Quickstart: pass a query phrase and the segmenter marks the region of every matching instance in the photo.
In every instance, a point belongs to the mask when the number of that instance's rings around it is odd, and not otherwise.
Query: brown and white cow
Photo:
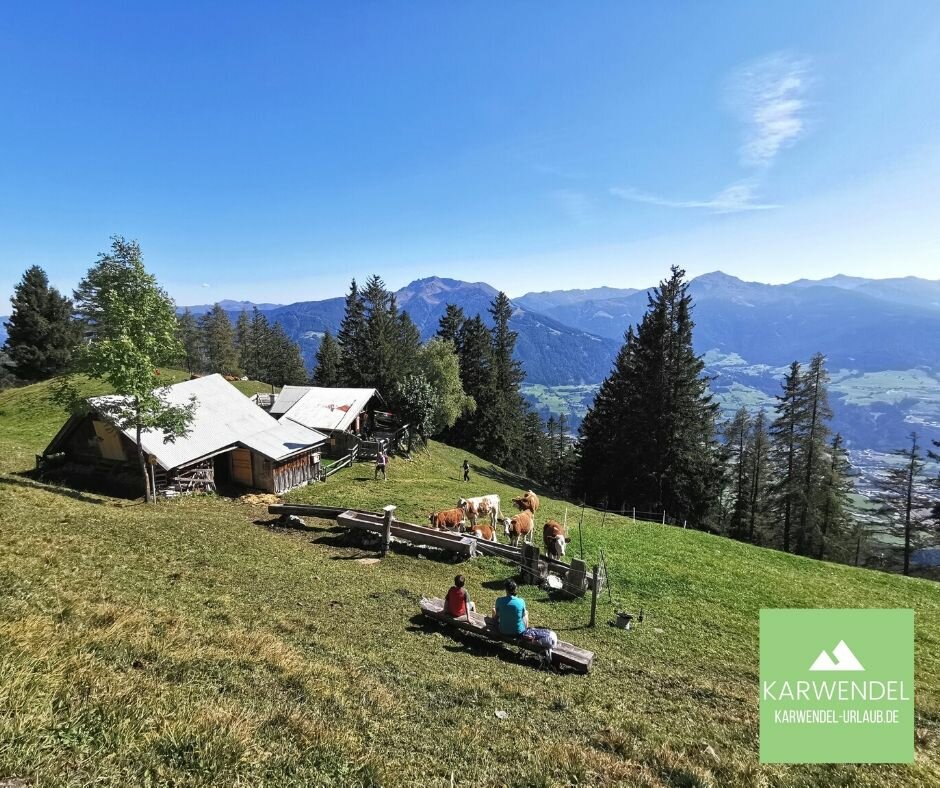
[[[538,496],[531,490],[525,493],[512,499],[512,501],[519,511],[528,511],[534,514],[538,511],[540,504]]]
[[[475,525],[478,518],[489,517],[491,527],[495,529],[497,522],[500,517],[500,500],[499,496],[495,494],[481,496],[470,498],[460,498],[457,504],[465,513],[472,526]]]
[[[532,534],[534,527],[534,518],[531,512],[527,511],[521,511],[514,517],[504,519],[504,534],[509,537],[511,546],[518,546],[521,539],[528,544],[532,544]]]
[[[478,523],[470,527],[469,533],[479,539],[487,541],[496,542],[498,541],[495,528],[491,525],[484,523]]]
[[[457,531],[461,530],[466,521],[464,511],[458,507],[453,509],[445,510],[430,514],[428,519],[432,527],[442,530],[453,531]]]
[[[543,530],[543,540],[546,551],[550,557],[558,559],[565,555],[565,544],[569,540],[564,526],[554,520],[548,520],[545,524]]]

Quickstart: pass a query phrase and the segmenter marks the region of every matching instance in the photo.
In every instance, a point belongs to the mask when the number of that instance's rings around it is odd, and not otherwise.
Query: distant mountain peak
[[[496,295],[498,291],[489,284],[482,282],[470,282],[435,276],[415,280],[399,290],[395,294],[399,304],[404,305],[416,299],[420,299],[432,303],[439,303],[453,297],[458,294],[465,295],[471,293],[480,294],[490,299]]]

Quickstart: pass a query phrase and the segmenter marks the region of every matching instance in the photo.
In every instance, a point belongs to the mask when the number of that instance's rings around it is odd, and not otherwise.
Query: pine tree
[[[366,320],[365,305],[355,279],[352,279],[345,303],[345,313],[336,338],[341,350],[341,380],[343,385],[350,387],[361,387],[366,385]]]
[[[324,387],[338,387],[340,383],[341,350],[338,344],[329,331],[326,331],[322,339],[316,355],[316,365],[312,378],[314,385]]]
[[[481,425],[482,415],[493,405],[494,393],[491,384],[492,352],[491,335],[479,314],[464,321],[460,329],[457,342],[460,378],[465,392],[476,403],[476,409],[460,417],[448,435],[448,439],[456,445],[485,456],[484,438]]]
[[[308,374],[304,363],[299,345],[291,340],[279,322],[275,322],[270,328],[266,342],[270,354],[269,358],[267,382],[274,388],[286,385],[305,385],[308,381]]]
[[[193,373],[201,372],[204,368],[203,336],[196,318],[187,307],[182,315],[177,315],[177,336],[183,351],[182,359],[188,372]]]
[[[776,416],[770,430],[772,445],[771,451],[775,468],[774,505],[775,512],[782,521],[781,545],[784,551],[789,553],[793,527],[799,508],[802,476],[800,472],[802,461],[800,435],[805,420],[806,406],[803,394],[801,365],[794,360],[784,377],[781,394],[777,395]]]
[[[235,342],[240,366],[247,376],[251,377],[248,373],[248,369],[250,365],[247,361],[250,351],[251,329],[251,319],[247,311],[243,309],[236,320],[235,327]]]
[[[238,356],[235,345],[235,333],[227,314],[219,304],[215,304],[211,310],[202,316],[200,325],[203,335],[203,344],[205,349],[207,370],[211,372],[232,376],[241,374]]]
[[[72,301],[49,286],[48,277],[40,266],[31,266],[14,289],[11,316],[5,324],[8,335],[3,348],[8,358],[5,367],[22,381],[36,381],[48,379],[66,370],[79,341],[81,327],[72,317]]]
[[[545,482],[548,465],[549,446],[546,436],[544,423],[540,415],[535,411],[530,409],[523,415],[522,434],[523,459],[524,463],[521,470],[527,478],[540,482]]]
[[[806,555],[813,551],[813,545],[821,542],[820,526],[818,521],[819,505],[823,498],[821,484],[826,475],[825,454],[830,432],[828,424],[832,417],[827,390],[828,374],[825,368],[825,360],[822,354],[817,353],[812,358],[808,369],[801,379],[801,395],[806,411],[806,421],[801,438],[803,444],[802,455],[804,459],[803,477],[800,501],[800,509],[795,550],[798,554]]]
[[[463,310],[459,306],[452,304],[447,304],[444,313],[439,320],[439,328],[437,334],[439,338],[445,341],[452,341],[457,348],[458,339],[462,327],[465,321],[465,316]]]
[[[730,503],[728,510],[727,531],[730,537],[741,540],[748,536],[750,524],[750,509],[752,489],[748,451],[749,440],[753,426],[747,410],[742,407],[735,414],[731,422],[725,425],[724,433],[727,456],[727,467],[731,474]]]
[[[639,507],[654,511],[666,511],[678,521],[686,520],[698,527],[706,527],[718,501],[719,483],[722,471],[716,435],[717,406],[712,400],[702,360],[695,354],[692,343],[691,298],[683,269],[673,266],[670,277],[649,295],[649,306],[634,336],[631,331],[616,361],[614,370],[602,386],[582,433],[582,479],[596,499],[632,501]]]
[[[840,539],[848,526],[849,495],[851,488],[849,477],[849,462],[842,444],[842,437],[837,432],[828,448],[828,456],[825,463],[825,472],[822,482],[822,504],[820,508],[820,537],[817,557],[821,559],[826,558],[828,543]]]
[[[271,327],[265,315],[255,306],[248,326],[240,342],[240,361],[248,378],[258,381],[269,382],[273,376],[273,352]]]
[[[493,321],[491,336],[490,362],[492,399],[487,408],[481,410],[480,427],[483,434],[484,456],[511,470],[524,470],[525,432],[526,405],[519,389],[525,376],[521,364],[513,356],[517,335],[509,326],[512,310],[512,305],[505,293],[499,292],[489,308]]]
[[[903,532],[904,544],[903,551],[903,574],[908,575],[910,570],[910,557],[926,517],[924,513],[930,505],[929,499],[920,490],[925,481],[923,477],[924,463],[922,451],[916,432],[911,432],[909,447],[893,452],[903,461],[901,465],[891,467],[882,482],[882,495],[880,499],[884,505],[886,513],[890,513]]]
[[[765,413],[761,409],[753,419],[746,454],[750,487],[748,506],[748,542],[757,543],[759,534],[763,533],[766,523],[766,517],[770,502],[770,486],[772,470],[770,464],[770,438],[768,434]]]

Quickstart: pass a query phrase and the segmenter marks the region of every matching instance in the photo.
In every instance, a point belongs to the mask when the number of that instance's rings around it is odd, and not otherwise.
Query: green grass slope
[[[422,624],[415,614],[420,596],[443,594],[456,570],[453,564],[398,551],[379,562],[360,562],[372,554],[344,545],[329,523],[310,519],[306,530],[271,530],[264,508],[210,497],[163,502],[156,507],[39,485],[21,476],[63,420],[40,386],[0,393],[0,778],[19,777],[34,785],[139,784],[482,785],[927,785],[940,783],[940,599],[936,584],[792,557],[681,529],[585,512],[582,549],[589,562],[603,549],[609,560],[613,600],[602,597],[597,629],[587,629],[588,602],[551,602],[542,590],[524,589],[534,621],[597,653],[595,668],[588,676],[545,674],[504,649],[466,645]],[[917,762],[912,766],[761,766],[758,762],[758,610],[762,607],[909,607],[917,610]],[[472,482],[458,481],[464,453],[434,443],[412,461],[392,460],[389,482],[372,481],[372,466],[358,465],[318,485],[293,492],[288,499],[376,509],[393,502],[401,519],[421,522],[430,510],[452,505],[461,494],[498,492],[506,502],[523,482],[471,456]],[[493,558],[459,565],[478,604],[489,608],[511,568]],[[643,609],[648,619],[629,634],[606,626],[614,608]],[[563,519],[566,503],[543,496],[541,516]],[[569,523],[576,524],[577,510],[567,503]]]

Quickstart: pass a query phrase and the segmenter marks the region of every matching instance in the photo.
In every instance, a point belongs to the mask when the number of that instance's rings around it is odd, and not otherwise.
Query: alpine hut
[[[292,421],[279,422],[257,406],[221,376],[216,374],[171,385],[162,390],[169,405],[195,405],[188,434],[168,442],[160,429],[147,429],[142,433],[141,444],[149,460],[153,485],[158,492],[171,494],[193,490],[214,490],[217,486],[250,488],[279,493],[320,478],[320,452],[328,439],[323,433]],[[85,477],[94,485],[140,492],[141,482],[134,429],[120,430],[107,420],[108,405],[115,395],[88,399],[88,412],[73,416],[66,422],[38,460],[42,469],[61,470],[69,479]]]

